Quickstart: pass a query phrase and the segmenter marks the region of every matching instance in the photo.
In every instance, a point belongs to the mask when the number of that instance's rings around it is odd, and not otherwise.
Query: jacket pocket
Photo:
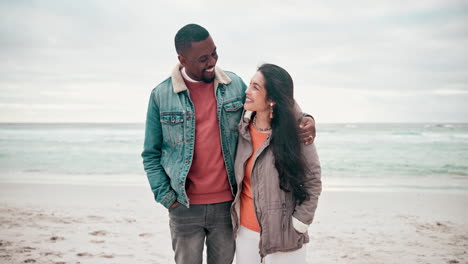
[[[293,225],[292,220],[292,213],[293,209],[290,207],[288,207],[286,203],[278,201],[274,203],[270,203],[268,213],[268,238],[270,248],[275,248],[281,250],[286,250],[297,249],[302,243],[304,236],[304,234],[297,232]]]
[[[281,209],[269,209],[266,217],[262,220],[261,225],[262,232],[264,237],[264,241],[266,248],[270,248],[280,249],[284,248],[284,217]]]
[[[227,129],[233,130],[237,131],[237,128],[240,120],[243,107],[242,97],[237,97],[225,101],[223,105],[223,107],[226,117],[226,121]]]
[[[183,206],[180,202],[179,204],[178,204],[174,207],[168,209],[169,212],[173,212],[174,211],[180,207]]]
[[[295,228],[293,223],[292,216],[292,212],[287,212],[285,217],[284,220],[284,248],[288,250],[291,249],[295,249],[299,247],[304,243],[304,237],[307,233],[308,232],[302,233]]]
[[[223,106],[224,108],[227,112],[232,112],[237,111],[243,107],[242,99],[239,97],[240,98],[236,98],[229,100],[226,101]]]
[[[183,130],[184,116],[183,112],[164,112],[160,114],[160,119],[162,127],[164,142],[170,145],[175,145],[180,144],[183,140]]]

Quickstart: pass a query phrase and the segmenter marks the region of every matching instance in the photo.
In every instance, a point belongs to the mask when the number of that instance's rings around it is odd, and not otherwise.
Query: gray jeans
[[[232,201],[214,204],[200,205],[190,205],[190,209],[182,205],[179,205],[169,210],[170,222],[170,228],[172,240],[172,246],[175,253],[175,262],[179,264],[201,264],[203,259],[203,250],[206,237],[207,253],[207,264],[231,264],[233,260],[235,251],[235,243],[232,232],[232,224],[230,212],[230,208]]]

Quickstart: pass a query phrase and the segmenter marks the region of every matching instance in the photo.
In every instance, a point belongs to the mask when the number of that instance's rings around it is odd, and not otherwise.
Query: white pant
[[[251,230],[240,225],[237,236],[236,243],[236,264],[257,264],[261,263],[261,258],[259,253],[259,249],[260,233],[255,232]],[[263,260],[263,264],[282,264],[286,263],[297,264],[306,264],[306,245],[304,245],[299,249],[294,251],[286,252],[277,252],[272,254],[268,254]]]

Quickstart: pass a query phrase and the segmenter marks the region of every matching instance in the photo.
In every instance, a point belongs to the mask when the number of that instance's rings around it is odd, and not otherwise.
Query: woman
[[[246,100],[244,106],[244,116],[239,125],[239,137],[235,165],[236,180],[239,188],[231,209],[234,232],[236,239],[236,263],[306,263],[306,250],[304,244],[309,241],[307,230],[313,219],[321,189],[321,169],[314,144],[308,145],[303,144],[298,135],[298,127],[301,112],[295,104],[293,96],[293,82],[289,74],[281,67],[271,64],[263,64],[254,75],[246,92]]]

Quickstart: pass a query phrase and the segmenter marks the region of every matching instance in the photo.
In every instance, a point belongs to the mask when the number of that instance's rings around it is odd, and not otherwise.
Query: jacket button
[[[189,163],[188,160],[185,160],[184,164],[185,163],[187,165]]]
[[[190,139],[186,139],[186,142],[189,143],[190,141]]]

